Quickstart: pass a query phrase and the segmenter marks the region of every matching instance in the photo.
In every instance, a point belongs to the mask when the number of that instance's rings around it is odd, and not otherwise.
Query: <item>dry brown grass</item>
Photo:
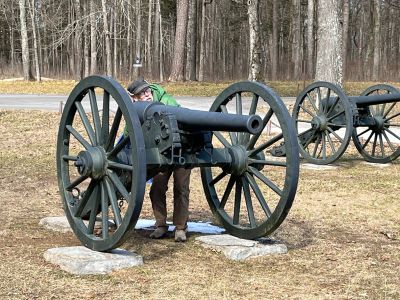
[[[78,240],[71,234],[64,234],[46,230],[37,224],[42,217],[61,215],[62,210],[58,192],[55,165],[55,149],[59,118],[59,114],[27,111],[0,111],[0,205],[1,209],[0,242],[0,299],[229,299],[233,298],[246,299],[400,299],[400,202],[398,194],[400,186],[400,167],[398,161],[384,169],[365,164],[351,145],[339,163],[340,168],[333,170],[310,170],[302,168],[297,196],[288,217],[274,236],[288,245],[290,252],[286,255],[262,257],[243,262],[229,261],[220,254],[203,248],[194,241],[195,235],[190,235],[188,243],[176,244],[172,239],[152,240],[148,238],[149,232],[138,232],[122,246],[144,256],[144,266],[118,271],[106,276],[89,276],[81,277],[68,274],[44,260],[43,254],[48,248],[79,245]],[[203,194],[198,170],[193,172],[191,188],[191,220],[213,220]],[[146,197],[141,217],[152,217],[149,201]]]
[[[28,82],[24,81],[8,81],[0,80],[0,94],[51,94],[68,95],[77,83],[75,80],[51,80],[39,82],[32,81]],[[218,96],[220,92],[234,82],[227,81],[225,82],[163,82],[162,85],[168,93],[177,96]],[[269,81],[265,83],[273,89],[282,97],[296,96],[312,81]],[[349,95],[354,96],[359,95],[363,91],[370,86],[377,84],[377,82],[345,82],[344,86],[345,92]],[[395,87],[400,88],[399,82],[388,82]],[[124,80],[121,84],[125,87],[130,83]]]

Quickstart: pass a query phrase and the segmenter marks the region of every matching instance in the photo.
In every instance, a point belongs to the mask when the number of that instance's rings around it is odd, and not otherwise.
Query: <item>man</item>
[[[189,186],[191,169],[179,168],[173,171],[168,171],[160,173],[153,178],[153,182],[150,191],[150,197],[154,214],[156,221],[156,229],[151,233],[150,237],[156,239],[161,238],[167,235],[168,229],[166,221],[167,217],[166,194],[168,187],[168,181],[173,174],[174,182],[173,192],[174,196],[173,223],[176,227],[175,232],[175,242],[186,242],[186,238],[188,214],[189,202]],[[160,86],[156,84],[150,84],[143,79],[138,79],[128,86],[127,90],[133,101],[153,101],[160,102],[166,105],[180,106],[174,98],[170,95]]]

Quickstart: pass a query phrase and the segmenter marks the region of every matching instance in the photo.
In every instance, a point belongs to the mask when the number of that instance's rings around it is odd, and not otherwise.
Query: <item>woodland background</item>
[[[90,74],[106,74],[121,80],[130,80],[140,75],[159,81],[221,81],[245,79],[260,80],[294,80],[327,79],[317,73],[328,71],[337,77],[329,81],[341,82],[345,80],[358,81],[376,80],[395,81],[400,80],[400,0],[282,0],[177,0],[0,0],[0,78],[14,77],[23,75],[26,80],[39,80],[43,77],[78,80]],[[333,55],[335,63],[340,62],[339,66],[333,66],[328,58]],[[140,63],[142,67],[134,67],[135,63]]]

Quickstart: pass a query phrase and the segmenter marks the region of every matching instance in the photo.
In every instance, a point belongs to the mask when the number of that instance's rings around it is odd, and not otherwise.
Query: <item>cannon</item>
[[[199,167],[205,197],[217,221],[232,235],[243,238],[252,239],[273,233],[284,220],[290,209],[296,193],[299,173],[299,150],[293,121],[279,96],[265,85],[255,82],[237,82],[225,89],[216,99],[208,112],[191,110],[187,108],[173,107],[151,102],[133,103],[124,88],[112,78],[103,76],[89,76],[78,83],[69,96],[61,117],[58,135],[56,160],[59,189],[65,213],[74,233],[84,246],[97,251],[108,251],[121,245],[133,230],[140,214],[145,194],[146,182],[160,171],[181,167],[188,168]],[[275,158],[268,151],[277,144],[284,142],[286,157]],[[272,119],[281,125],[279,132],[266,133],[266,124]]]
[[[319,81],[307,86],[297,97],[292,113],[298,137],[299,147],[301,156],[310,163],[323,165],[333,163],[342,156],[352,138],[356,148],[366,161],[374,163],[387,163],[396,159],[400,154],[400,104],[400,91],[394,87],[386,84],[380,84],[369,87],[359,96],[347,96],[340,87],[332,83]],[[276,155],[284,155],[284,151],[278,146],[270,152]]]

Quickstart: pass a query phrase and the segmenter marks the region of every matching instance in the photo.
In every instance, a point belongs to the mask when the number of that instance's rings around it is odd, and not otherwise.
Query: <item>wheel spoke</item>
[[[236,180],[235,193],[234,213],[233,218],[233,224],[235,225],[239,224],[240,213],[241,199],[241,193],[242,187],[241,180]]]
[[[257,134],[252,136],[249,142],[246,147],[247,150],[252,149],[256,143],[258,139],[263,131],[265,127],[271,118],[273,114],[273,110],[270,108],[266,114],[263,119],[262,126],[262,130],[258,133]]]
[[[303,111],[304,111],[309,114],[313,119],[316,115],[311,112],[311,111],[307,109],[302,105],[300,103],[299,107],[303,109]]]
[[[97,213],[98,211],[98,207],[100,203],[98,195],[98,189],[100,188],[98,184],[96,187],[96,191],[93,198],[94,198],[93,204],[90,211],[91,211],[90,214],[88,226],[88,234],[93,234],[96,220]]]
[[[372,156],[375,156],[376,145],[377,143],[378,134],[375,134],[374,140],[372,148]]]
[[[251,228],[255,228],[257,226],[252,203],[250,191],[249,186],[249,184],[246,179],[242,177],[241,179],[243,190],[245,200],[247,209],[248,216]]]
[[[382,133],[385,138],[385,139],[389,145],[392,151],[395,152],[396,150],[395,146],[394,146],[388,137],[385,131],[382,132]]]
[[[119,227],[122,223],[122,219],[120,209],[118,205],[116,194],[115,190],[112,184],[108,178],[106,178],[105,181],[105,183],[108,195],[111,205],[114,216],[114,220],[117,227]]]
[[[220,132],[216,131],[213,132],[213,133],[222,144],[227,148],[229,148],[231,145],[223,136]]]
[[[386,128],[386,132],[387,130],[391,135],[395,137],[399,140],[400,140],[400,137],[392,131],[390,129]]]
[[[336,150],[333,142],[329,134],[326,135],[326,136],[329,144],[333,153],[336,153]]]
[[[89,177],[85,175],[86,176],[81,176],[76,179],[65,188],[67,191],[71,192],[73,189],[75,187],[81,183]]]
[[[118,176],[113,172],[109,170],[107,170],[107,175],[110,179],[111,181],[117,189],[121,194],[124,199],[129,202],[130,198],[129,193],[123,184],[120,180]]]
[[[251,115],[255,114],[257,108],[259,97],[258,95],[254,94],[253,93],[253,97],[251,105],[249,112],[249,115]]]
[[[371,129],[368,128],[366,129],[360,133],[356,135],[358,136],[357,137],[361,136],[362,135]]]
[[[222,172],[211,181],[210,180],[209,186],[212,186],[219,182],[220,180],[224,178],[227,174],[224,170],[223,172]]]
[[[287,166],[286,162],[277,161],[265,160],[261,160],[249,158],[248,161],[249,164],[256,164],[267,165],[274,166],[285,167]]]
[[[309,94],[308,92],[306,95],[306,96],[311,104],[315,112],[318,113],[319,110],[314,102],[312,98]],[[304,101],[303,102],[304,104]]]
[[[384,142],[383,144],[382,134],[379,134],[379,140],[381,151],[382,157],[385,157]]]
[[[329,102],[331,90],[328,88],[327,93],[326,99],[326,103],[323,107],[323,113],[326,115]]]
[[[323,158],[325,161],[326,157],[326,145],[325,136],[325,132],[323,132],[321,133],[322,139],[322,152]]]
[[[305,123],[312,123],[312,120],[306,120],[296,119],[296,122]]]
[[[116,136],[117,135],[121,120],[122,116],[122,112],[120,108],[119,107],[114,118],[114,120],[109,134],[108,139],[105,145],[105,150],[108,151],[113,147],[115,142]]]
[[[386,117],[386,121],[388,121],[398,116],[400,116],[400,112],[398,113],[397,113],[387,118]]]
[[[362,146],[362,149],[366,149],[365,148],[369,142],[372,137],[374,133],[372,130],[371,133],[365,142]]]
[[[329,116],[336,106],[340,99],[339,97],[336,97],[334,102],[333,104],[329,109],[326,114],[327,118]]]
[[[238,139],[237,135],[233,132],[229,132],[229,134],[231,141],[232,145],[238,144]],[[224,113],[228,114],[228,111],[225,105],[221,105],[220,108],[221,106],[221,111]]]
[[[128,136],[126,137],[124,137],[121,142],[118,143],[111,152],[110,151],[107,155],[108,158],[112,158],[116,156],[127,144],[130,140],[130,137]]]
[[[249,156],[252,156],[264,150],[278,141],[283,138],[283,133],[281,133],[272,138],[268,141],[265,142],[249,152]]]
[[[110,160],[106,161],[108,162],[108,167],[111,169],[120,169],[128,171],[133,171],[133,166],[129,165],[127,165],[119,163],[118,163]]]
[[[108,194],[107,196],[105,185],[103,181],[100,182],[101,196],[101,202],[102,222],[102,237],[104,240],[108,239],[109,235],[109,229],[108,210],[108,202],[109,204],[108,198]]]
[[[92,147],[74,128],[70,125],[66,125],[66,129],[74,136],[83,147],[87,150]]]
[[[96,96],[94,90],[95,89],[90,88],[89,91],[89,96],[91,108],[93,119],[95,130],[96,135],[97,145],[101,143],[101,125],[99,113],[98,109]]]
[[[322,100],[321,90],[319,86],[317,89],[317,95],[318,105],[319,111],[322,115],[322,108],[321,110],[322,102],[321,104]]]
[[[225,206],[231,192],[234,184],[236,180],[236,177],[232,175],[231,176],[228,183],[222,198],[220,203],[219,205],[219,209],[223,209]]]
[[[393,109],[397,102],[395,102],[391,104],[387,110],[387,111],[383,113],[383,117],[386,118],[386,117],[391,111]]]
[[[307,141],[304,143],[303,147],[305,150],[314,139],[315,137],[316,131],[314,130]],[[301,133],[303,134],[306,132]],[[299,135],[300,137],[300,134]]]
[[[238,115],[242,115],[242,100],[241,95],[242,94],[238,93],[236,95],[236,112]]]
[[[327,130],[331,133],[342,143],[343,143],[343,139],[333,130],[329,127],[327,127]]]
[[[82,213],[90,198],[97,187],[97,180],[96,182],[93,178],[89,184],[89,185],[82,198],[75,210],[74,215],[76,217],[82,217]]]
[[[259,171],[253,167],[249,166],[248,169],[249,172],[253,174],[266,184],[269,187],[277,194],[280,196],[282,196],[282,190],[278,187],[270,180],[263,174]]]
[[[103,107],[102,126],[102,143],[103,145],[107,142],[109,134],[109,119],[110,99],[110,95],[108,91],[104,90],[103,99]]]
[[[322,136],[318,135],[317,140],[315,144],[313,152],[312,157],[317,158],[316,155],[319,144],[321,141],[321,137]]]
[[[97,145],[96,141],[95,134],[88,118],[80,101],[76,101],[75,104],[83,124],[90,140],[93,146]]]
[[[342,114],[345,113],[344,109],[343,111],[338,112],[334,115],[330,117],[327,118],[327,120],[328,122]]]
[[[245,174],[245,175],[258,200],[266,215],[269,218],[271,215],[272,214],[270,209],[267,203],[266,202],[264,197],[255,180],[247,171]]]

